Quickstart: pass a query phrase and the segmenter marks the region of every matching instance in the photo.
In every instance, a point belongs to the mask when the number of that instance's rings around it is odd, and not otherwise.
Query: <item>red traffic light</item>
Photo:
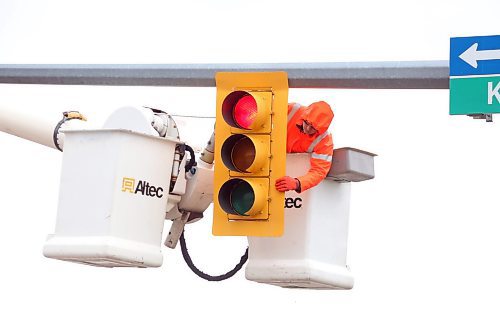
[[[257,127],[258,117],[258,105],[256,99],[250,93],[243,91],[234,91],[225,98],[222,105],[222,114],[225,121],[231,126],[246,130],[250,130]]]
[[[238,126],[244,129],[251,129],[254,121],[257,115],[257,104],[254,98],[250,95],[245,95],[237,101],[234,107],[233,113],[233,117],[235,121]]]

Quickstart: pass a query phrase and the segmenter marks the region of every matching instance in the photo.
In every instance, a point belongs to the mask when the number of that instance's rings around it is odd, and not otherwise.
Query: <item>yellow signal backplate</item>
[[[217,90],[215,144],[214,198],[214,211],[213,234],[218,235],[253,236],[281,236],[284,230],[284,192],[280,192],[275,189],[275,180],[286,175],[286,141],[288,98],[288,80],[286,72],[218,72],[216,76]],[[251,220],[244,216],[227,215],[218,203],[218,196],[220,187],[233,176],[247,180],[258,175],[237,173],[226,168],[221,158],[221,148],[223,144],[234,133],[247,134],[252,134],[253,131],[237,129],[228,125],[222,114],[222,104],[227,95],[235,91],[245,91],[252,94],[258,92],[266,92],[271,94],[271,119],[269,171],[267,192],[268,206],[267,219],[262,219]]]

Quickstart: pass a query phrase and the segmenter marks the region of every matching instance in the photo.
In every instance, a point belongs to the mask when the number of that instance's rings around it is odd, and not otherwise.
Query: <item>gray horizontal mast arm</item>
[[[0,64],[0,83],[15,84],[93,85],[126,86],[164,86],[187,87],[215,87],[215,73],[223,71],[284,71],[288,73],[290,88],[337,88],[360,89],[449,89],[449,66],[448,61],[401,61],[399,62],[349,62],[327,63],[287,63],[265,64],[127,64],[37,65],[12,65]]]

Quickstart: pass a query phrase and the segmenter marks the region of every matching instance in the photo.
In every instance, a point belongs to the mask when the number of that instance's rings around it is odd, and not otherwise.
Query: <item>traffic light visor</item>
[[[232,178],[224,183],[219,190],[218,199],[218,203],[225,213],[240,216],[254,216],[260,214],[265,210],[265,206],[268,201],[267,187],[270,183],[266,180],[258,179],[252,179]]]
[[[233,134],[225,140],[221,148],[221,158],[223,163],[230,171],[242,173],[259,173],[259,176],[269,175],[269,168],[270,142],[268,137],[262,135],[246,134]]]
[[[255,194],[253,190],[251,185],[247,182],[241,179],[232,179],[223,184],[219,192],[219,202],[221,206],[226,213],[231,214],[246,216],[248,212],[252,207],[255,201]]]
[[[244,135],[238,134],[230,137],[225,141],[221,149],[221,153],[223,162],[227,168],[233,171],[242,172],[249,172],[248,170],[254,162],[256,154],[256,150],[255,146],[250,138]]]

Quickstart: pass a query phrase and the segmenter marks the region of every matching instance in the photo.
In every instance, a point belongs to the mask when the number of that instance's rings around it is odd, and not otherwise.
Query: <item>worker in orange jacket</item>
[[[277,190],[282,192],[292,190],[294,190],[300,193],[316,185],[324,179],[328,173],[331,167],[333,151],[333,144],[332,135],[327,131],[334,116],[332,109],[325,101],[319,101],[305,107],[297,103],[289,103],[288,108],[287,143],[286,149],[287,153],[311,153],[310,163],[311,167],[305,175],[297,178],[286,176],[277,179],[275,185]]]

